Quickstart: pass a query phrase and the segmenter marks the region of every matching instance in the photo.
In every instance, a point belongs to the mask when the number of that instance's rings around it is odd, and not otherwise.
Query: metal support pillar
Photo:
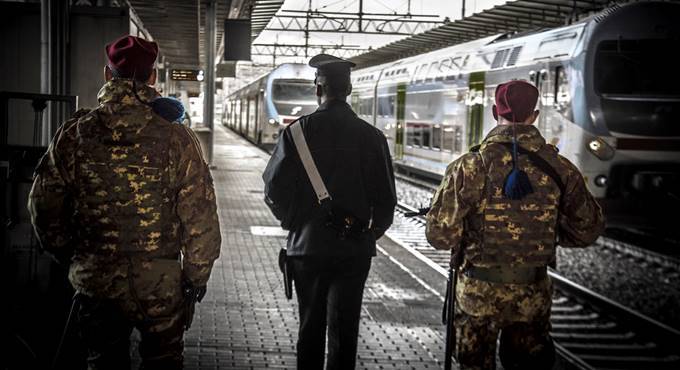
[[[50,12],[50,0],[41,0],[41,92],[43,94],[52,94],[52,73],[51,52],[50,48],[51,44],[52,32]],[[51,113],[50,115],[51,110],[48,106],[47,113],[42,115],[42,122],[39,142],[45,146],[45,139],[49,134],[48,122],[50,121]]]
[[[68,93],[69,87],[68,65],[69,57],[69,7],[68,2],[53,0],[41,0],[41,93],[62,95]],[[61,121],[69,116],[68,111],[59,105],[48,105],[43,116],[39,135],[34,135],[42,146],[47,146]]]
[[[206,59],[205,63],[204,98],[204,126],[210,129],[209,135],[207,152],[208,156],[207,160],[209,165],[212,166],[213,158],[214,136],[215,76],[215,57],[216,23],[216,0],[209,0],[206,4],[205,42],[205,51]]]

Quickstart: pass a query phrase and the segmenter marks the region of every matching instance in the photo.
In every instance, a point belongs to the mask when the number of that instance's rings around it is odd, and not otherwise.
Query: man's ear
[[[157,78],[157,70],[158,69],[154,68],[151,73],[147,81],[147,85],[148,85],[152,86],[156,84]]]
[[[353,85],[349,84],[347,89],[346,94],[348,97],[351,94],[352,90],[352,86]]]
[[[533,124],[537,119],[539,115],[539,110],[535,110],[531,115],[526,123],[529,124]]]
[[[498,121],[498,117],[497,108],[495,104],[492,107],[492,112],[494,119]]]
[[[322,97],[323,95],[323,86],[320,84],[316,84],[315,87],[316,87],[315,92],[316,96],[318,97]]]
[[[113,77],[112,72],[109,66],[107,64],[104,69],[104,73],[105,81],[110,81]]]

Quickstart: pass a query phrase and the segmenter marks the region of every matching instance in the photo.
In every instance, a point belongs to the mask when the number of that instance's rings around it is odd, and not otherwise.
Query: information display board
[[[180,81],[202,81],[204,78],[204,73],[202,70],[182,69],[172,69],[170,76],[171,80]]]

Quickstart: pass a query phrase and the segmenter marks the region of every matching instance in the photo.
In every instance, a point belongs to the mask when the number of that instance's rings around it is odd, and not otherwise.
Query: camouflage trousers
[[[491,283],[466,277],[460,273],[456,292],[457,300],[454,321],[456,332],[456,357],[461,369],[496,369],[496,345],[500,341],[499,356],[504,369],[550,369],[554,361],[555,351],[550,334],[550,314],[552,287],[549,279],[533,284],[505,284]]]
[[[93,298],[82,294],[78,297],[80,305],[77,317],[77,321],[81,337],[88,351],[87,361],[89,370],[116,369],[130,369],[131,365],[130,352],[130,338],[133,328],[137,328],[141,334],[141,341],[139,345],[139,351],[142,361],[140,369],[150,370],[155,369],[171,370],[183,368],[183,350],[184,320],[182,306],[169,315],[148,320],[139,320],[137,316],[128,310],[131,302]]]

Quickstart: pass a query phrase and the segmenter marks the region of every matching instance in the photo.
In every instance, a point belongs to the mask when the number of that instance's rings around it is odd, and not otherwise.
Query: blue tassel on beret
[[[527,173],[518,168],[517,159],[517,141],[516,136],[514,133],[514,126],[513,128],[513,154],[512,152],[513,167],[506,179],[504,186],[504,193],[506,197],[512,200],[520,200],[529,194],[533,193],[533,189]]]
[[[160,97],[155,99],[149,103],[154,112],[165,119],[170,122],[181,122],[183,118],[185,113],[185,109],[182,103],[177,99],[166,97]]]

